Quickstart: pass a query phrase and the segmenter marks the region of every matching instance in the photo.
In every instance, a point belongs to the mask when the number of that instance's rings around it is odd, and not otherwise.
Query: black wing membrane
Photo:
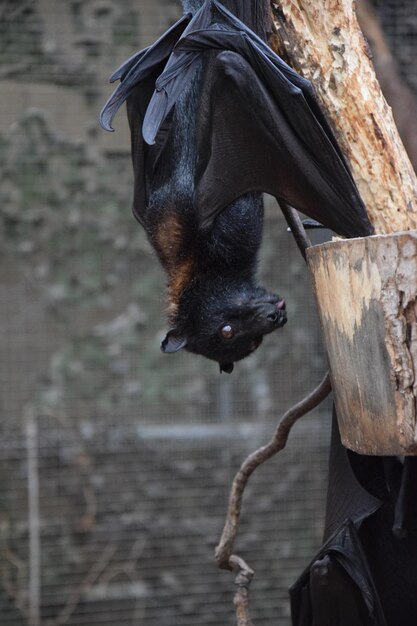
[[[203,97],[211,99],[208,117],[201,122],[200,159],[196,182],[196,203],[201,225],[208,228],[216,215],[233,200],[250,191],[266,191],[346,237],[372,234],[365,209],[343,155],[315,97],[311,84],[297,74],[274,53],[261,39],[218,2],[212,0],[203,6],[187,27],[169,59],[164,71],[158,79],[143,125],[143,135],[147,143],[152,144],[164,119],[168,115],[185,85],[192,77],[201,54],[210,55]]]
[[[136,86],[149,77],[154,75],[155,69],[168,59],[174,48],[192,17],[188,13],[180,19],[151,46],[136,53],[126,61],[114,72],[110,78],[110,83],[120,79],[122,82],[112,94],[105,104],[100,114],[100,121],[101,125],[105,130],[113,131],[111,124],[116,113],[132,92]],[[155,75],[153,82],[156,80]]]
[[[329,542],[323,546],[318,554],[290,590],[292,622],[294,626],[387,626],[382,610],[377,592],[355,527],[352,522],[346,522]]]
[[[269,91],[246,60],[235,52],[222,52],[216,56],[216,77],[212,92],[211,123],[206,126],[206,137],[202,138],[202,145],[211,145],[211,152],[206,152],[207,158],[199,163],[196,190],[196,200],[202,225],[207,227],[222,208],[244,193],[252,191],[268,192],[335,231],[346,236],[368,235],[370,231],[366,218],[366,214],[348,170],[324,132],[318,126],[311,128],[305,121],[305,116],[301,121],[296,120],[300,135],[294,132],[293,121],[285,108],[277,106]],[[296,104],[300,97],[298,93],[294,98]]]
[[[379,596],[361,540],[361,528],[364,522],[373,516],[383,505],[383,501],[368,492],[359,482],[352,468],[347,450],[342,445],[335,412],[333,412],[332,440],[330,449],[329,478],[324,544],[311,562],[290,589],[292,622],[293,626],[386,626],[386,621]]]
[[[147,173],[149,157],[149,151],[142,137],[142,124],[155,87],[155,82],[163,70],[172,51],[191,19],[191,15],[185,15],[178,21],[151,46],[140,51],[122,64],[111,76],[111,82],[118,80],[122,81],[103,107],[100,116],[100,123],[105,130],[113,131],[112,124],[113,118],[123,103],[127,100],[128,117],[131,134],[131,151],[135,174],[135,187],[133,207],[134,216],[143,224],[143,218],[147,204]]]
[[[199,116],[198,163],[195,174],[195,207],[202,229],[209,228],[216,215],[235,199],[251,191],[268,192],[331,229],[347,237],[369,235],[373,231],[357,189],[343,155],[315,97],[311,84],[300,76],[285,63],[252,31],[216,0],[208,0],[192,18],[186,16],[175,25],[150,48],[133,56],[112,76],[123,80],[103,109],[101,119],[104,128],[111,130],[111,120],[122,103],[146,84],[145,94],[139,97],[142,137],[148,145],[158,144],[157,135],[180,95],[195,75],[203,56],[207,60],[201,101],[210,103],[202,112],[193,112]],[[149,99],[149,80],[155,80],[154,94]],[[143,214],[146,206],[138,206],[136,197],[135,213]],[[137,152],[139,139],[131,137]],[[138,122],[134,123],[134,132],[138,132]],[[142,194],[142,202],[146,204],[146,197]]]
[[[415,626],[417,611],[417,584],[415,576],[415,565],[417,557],[417,533],[416,522],[401,524],[402,519],[397,520],[397,507],[402,505],[401,484],[414,488],[414,467],[404,468],[396,457],[369,457],[349,451],[342,445],[336,415],[333,410],[332,438],[330,447],[329,476],[324,543],[313,560],[290,589],[292,620],[293,626]],[[412,501],[405,506],[405,518],[410,506],[415,509],[415,489],[409,494]],[[393,522],[400,522],[400,527],[392,529]],[[415,457],[406,458],[415,462]]]

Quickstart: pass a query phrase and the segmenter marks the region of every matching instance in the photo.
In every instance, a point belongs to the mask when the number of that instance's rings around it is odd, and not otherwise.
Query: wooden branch
[[[249,587],[254,575],[253,570],[247,565],[245,561],[236,555],[231,555],[230,562],[231,567],[236,574],[235,582],[236,590],[234,598],[234,603],[237,621],[237,626],[253,626],[249,612]]]
[[[282,450],[285,446],[292,427],[296,421],[321,403],[330,392],[331,388],[329,372],[328,371],[320,384],[305,398],[286,412],[280,421],[274,435],[269,443],[250,454],[242,464],[234,479],[231,489],[225,525],[218,545],[215,551],[215,559],[219,568],[231,570],[236,573],[235,583],[236,587],[234,602],[237,622],[237,626],[253,626],[249,612],[249,588],[254,572],[242,558],[232,553],[238,531],[243,493],[250,477],[257,467]]]
[[[383,96],[374,71],[367,46],[357,21],[352,0],[272,0],[272,8],[276,33],[271,45],[302,75],[313,83],[318,97],[334,129],[342,149],[351,165],[352,172],[368,211],[369,218],[378,233],[383,233],[417,228],[417,179],[403,146],[388,106]]]
[[[243,493],[247,483],[250,477],[257,467],[272,457],[285,447],[291,429],[296,421],[321,403],[331,390],[329,373],[326,374],[322,381],[313,391],[297,404],[292,407],[283,415],[271,440],[266,444],[249,455],[242,464],[233,481],[230,494],[226,520],[220,540],[215,552],[215,559],[219,568],[233,570],[235,565],[231,558],[239,523]]]
[[[320,384],[307,396],[283,415],[273,436],[269,443],[250,454],[242,464],[234,479],[231,489],[225,525],[218,545],[215,551],[215,559],[219,568],[231,570],[236,573],[235,584],[237,589],[234,598],[234,603],[236,614],[237,626],[253,626],[249,613],[249,588],[254,572],[242,558],[232,553],[238,531],[243,493],[250,477],[257,467],[282,450],[285,446],[292,427],[296,421],[321,403],[330,392],[331,388],[329,372],[328,371]]]

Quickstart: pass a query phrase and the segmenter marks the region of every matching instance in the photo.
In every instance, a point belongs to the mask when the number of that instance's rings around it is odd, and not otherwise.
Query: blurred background
[[[158,346],[166,330],[164,276],[142,230],[131,215],[132,182],[129,138],[123,110],[115,120],[115,134],[106,133],[98,127],[98,113],[111,90],[107,77],[126,57],[155,40],[181,13],[179,1],[165,0],[2,0],[0,7],[0,257],[0,343],[0,622],[2,626],[203,626],[234,623],[232,575],[216,570],[212,553],[221,533],[231,479],[247,453],[268,440],[280,415],[317,384],[327,369],[307,272],[274,200],[267,198],[265,236],[260,267],[264,285],[286,298],[290,323],[269,337],[253,357],[236,365],[233,375],[220,375],[216,364],[188,354],[162,355]],[[287,449],[256,472],[247,489],[237,550],[257,572],[252,587],[252,617],[257,626],[289,625],[287,590],[321,545],[331,408],[328,402],[294,427]],[[378,0],[375,5],[402,74],[412,91],[417,92],[417,12],[415,0]]]

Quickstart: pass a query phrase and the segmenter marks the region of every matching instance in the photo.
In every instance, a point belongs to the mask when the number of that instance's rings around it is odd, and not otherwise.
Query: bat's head
[[[167,334],[161,345],[162,352],[172,353],[184,348],[191,352],[202,355],[219,363],[220,371],[231,373],[234,363],[248,356],[258,348],[264,336],[283,326],[287,320],[285,302],[278,295],[271,293],[260,287],[226,285],[214,288],[201,290],[197,288],[191,293],[185,294],[184,301],[180,303],[178,313],[173,321],[173,327]]]

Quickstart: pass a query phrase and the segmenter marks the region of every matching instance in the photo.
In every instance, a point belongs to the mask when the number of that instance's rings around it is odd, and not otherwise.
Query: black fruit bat
[[[284,206],[290,205],[344,236],[371,234],[372,229],[345,160],[315,97],[310,83],[299,76],[264,43],[267,11],[267,2],[232,1],[221,4],[215,0],[207,0],[197,11],[185,15],[151,46],[135,54],[114,73],[111,80],[121,79],[121,83],[105,105],[101,114],[101,125],[108,130],[119,107],[126,101],[132,140],[132,151],[135,179],[133,212],[144,228],[168,275],[169,318],[171,329],[162,343],[163,352],[175,352],[182,348],[218,361],[221,371],[231,372],[235,363],[258,348],[264,335],[286,323],[285,302],[279,297],[256,285],[255,278],[257,256],[262,236],[263,206],[261,192],[270,192]]]
[[[415,573],[417,562],[417,457],[407,457],[403,464],[395,457],[374,457],[359,455],[342,447],[336,417],[334,413],[329,470],[329,479],[324,542],[318,553],[290,590],[292,621],[293,626],[415,626],[417,622],[417,578]]]

